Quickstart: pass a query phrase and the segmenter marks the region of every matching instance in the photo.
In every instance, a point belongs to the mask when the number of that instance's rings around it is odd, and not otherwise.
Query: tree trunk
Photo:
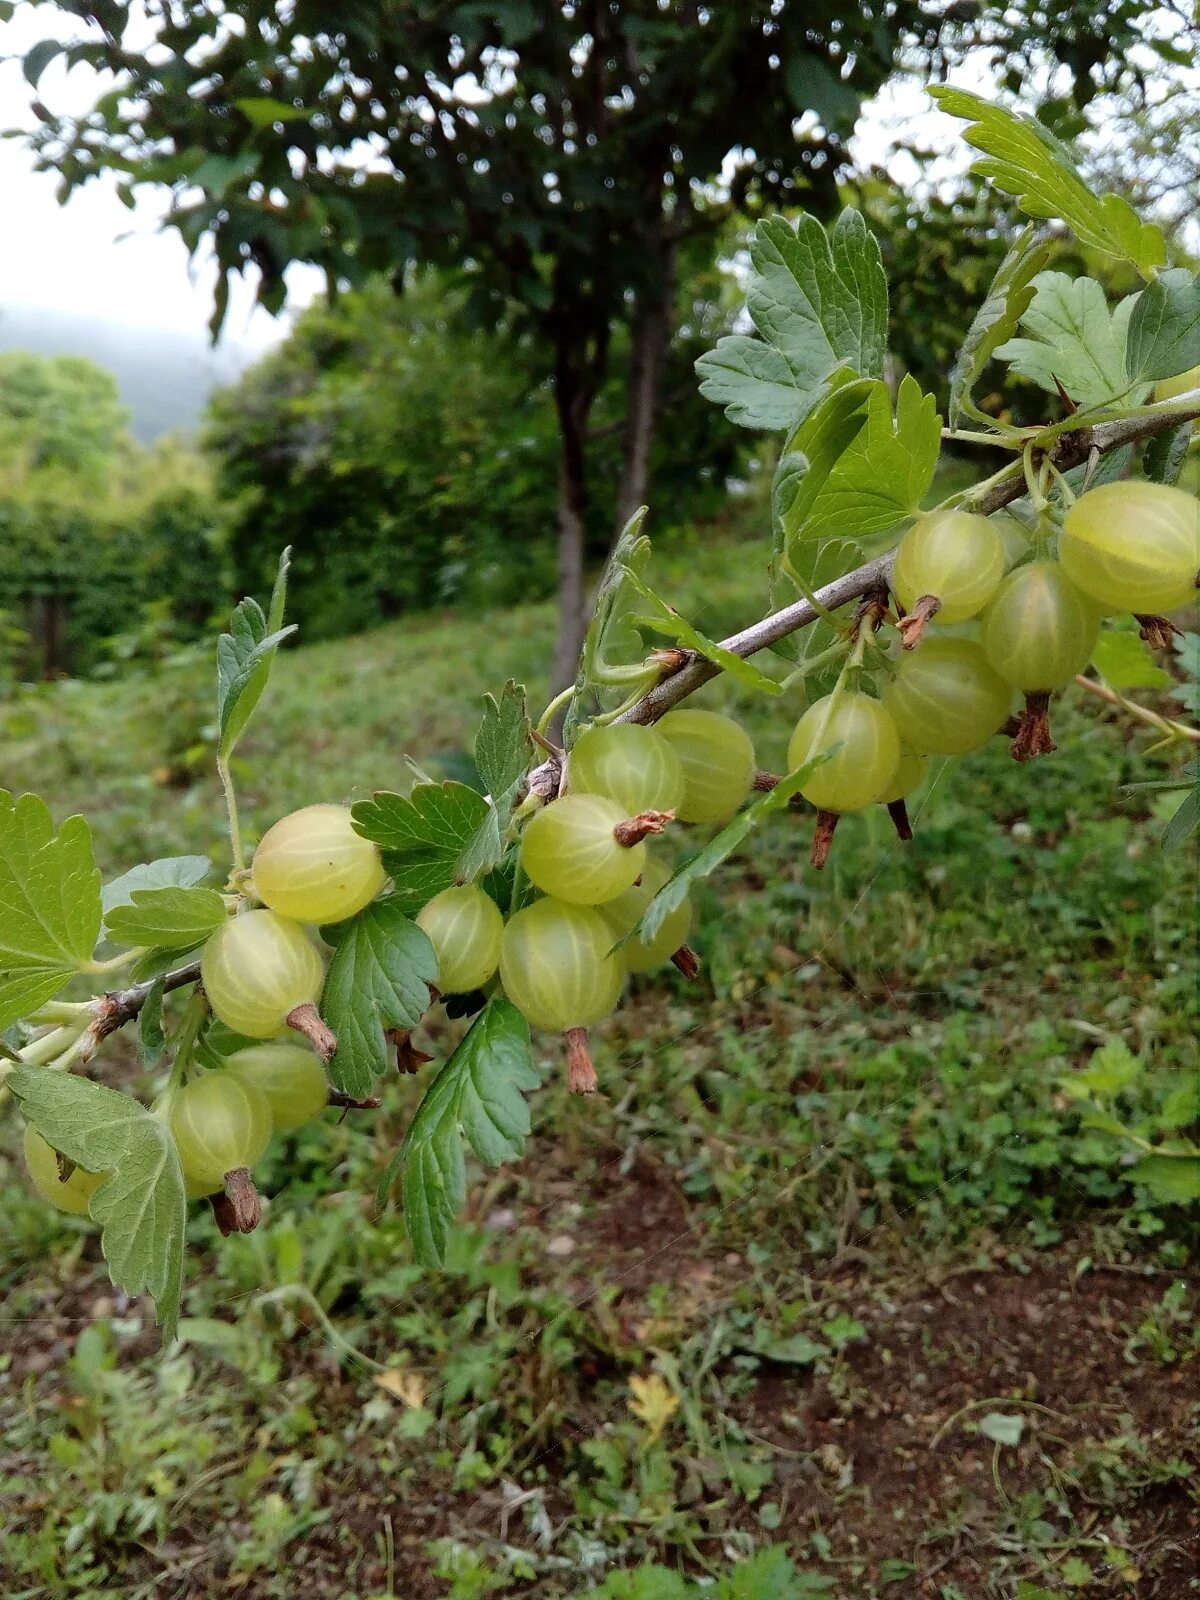
[[[671,333],[671,311],[674,283],[674,246],[665,242],[660,250],[661,272],[652,298],[647,296],[639,306],[632,325],[623,462],[616,509],[616,534],[620,533],[631,517],[647,500],[649,459],[658,420],[664,364]]]
[[[560,456],[557,513],[558,633],[552,667],[552,693],[556,693],[574,681],[587,624],[587,604],[585,556],[587,491],[585,434],[592,396],[588,386],[561,360],[556,377],[556,400],[560,432]]]

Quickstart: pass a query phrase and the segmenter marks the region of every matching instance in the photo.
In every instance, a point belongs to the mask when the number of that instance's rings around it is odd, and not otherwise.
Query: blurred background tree
[[[170,220],[193,248],[211,238],[223,273],[214,322],[221,323],[231,273],[258,268],[261,300],[276,311],[285,303],[284,271],[293,259],[317,263],[336,284],[361,284],[376,271],[402,286],[413,263],[436,263],[463,276],[472,321],[530,339],[537,372],[552,377],[558,436],[556,525],[560,624],[554,676],[572,674],[585,616],[591,418],[622,336],[626,342],[621,461],[612,510],[618,525],[648,494],[651,452],[662,400],[680,250],[712,245],[732,213],[804,206],[822,216],[835,209],[846,141],[862,102],[898,68],[936,73],[971,48],[984,48],[1016,86],[1061,61],[1079,100],[1120,81],[1145,11],[1139,0],[1064,0],[1048,14],[1039,0],[992,8],[965,1],[940,7],[902,0],[881,8],[864,0],[759,0],[706,8],[690,0],[495,1],[430,6],[418,0],[336,6],[251,0],[232,13],[199,0],[144,7],[119,0],[36,1],[89,24],[82,39],[39,43],[25,59],[31,82],[58,53],[114,75],[115,88],[79,119],[43,109],[33,143],[40,163],[62,174],[64,193],[109,167],[127,188],[147,181],[171,188]]]

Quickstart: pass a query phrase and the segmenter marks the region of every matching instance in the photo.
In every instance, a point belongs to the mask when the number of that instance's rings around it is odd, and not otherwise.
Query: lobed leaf
[[[942,111],[970,122],[964,138],[984,155],[971,170],[1014,198],[1027,215],[1038,220],[1062,220],[1082,243],[1103,253],[1130,260],[1145,279],[1166,262],[1165,241],[1161,229],[1150,223],[1142,223],[1129,203],[1116,195],[1096,196],[1081,178],[1067,150],[1042,123],[969,92],[946,85],[929,90]]]
[[[485,715],[475,743],[475,762],[491,803],[488,812],[460,853],[455,868],[455,881],[470,882],[494,868],[504,856],[506,832],[534,753],[524,689],[509,679],[498,702],[489,694],[485,696]]]
[[[214,890],[195,886],[132,890],[129,902],[114,907],[108,914],[106,925],[109,936],[118,943],[174,950],[190,949],[205,939],[225,922],[227,914],[223,897]]]
[[[994,277],[985,299],[966,334],[951,375],[948,414],[950,427],[957,427],[964,412],[969,409],[972,389],[1001,344],[1015,336],[1020,321],[1034,296],[1033,281],[1049,259],[1050,249],[1032,223],[1024,229],[1010,248]]]
[[[1146,642],[1130,631],[1104,630],[1099,636],[1091,656],[1091,664],[1110,687],[1120,692],[1136,688],[1159,688],[1171,682],[1170,676],[1158,663]]]
[[[429,1085],[397,1153],[379,1186],[379,1204],[385,1204],[400,1165],[404,1164],[404,1207],[406,1224],[416,1257],[425,1265],[443,1264],[449,1230],[465,1196],[464,1137],[480,1161],[491,1167],[520,1157],[531,1124],[524,1092],[538,1087],[540,1080],[532,1060],[528,1025],[510,1001],[497,996],[490,1001]]]
[[[1143,1157],[1126,1170],[1125,1177],[1148,1188],[1156,1199],[1185,1205],[1200,1201],[1200,1155],[1181,1153],[1177,1154],[1152,1154]]]
[[[103,886],[101,893],[102,908],[106,914],[118,906],[131,904],[134,891],[172,887],[190,887],[202,883],[212,870],[212,863],[207,856],[183,855],[158,859],[152,862],[138,865]]]
[[[487,821],[492,809],[483,795],[458,781],[416,784],[408,797],[384,791],[351,807],[355,830],[379,846],[385,867],[394,880],[393,900],[407,910],[417,910],[437,893],[467,879],[460,876],[460,860]]]
[[[88,1202],[91,1216],[101,1227],[101,1245],[113,1283],[131,1295],[149,1291],[155,1300],[157,1317],[167,1340],[174,1336],[179,1311],[186,1216],[184,1181],[174,1142],[164,1122],[133,1098],[78,1076],[23,1066],[12,1071],[6,1080],[27,1118],[54,1149],[87,1171],[107,1174]]]
[[[269,609],[265,615],[256,601],[248,597],[235,608],[228,633],[220,635],[217,642],[218,688],[218,755],[223,760],[228,759],[254,711],[266,686],[277,647],[283,639],[296,632],[296,625],[282,626],[291,547],[282,552]]]
[[[1034,281],[1035,295],[1019,321],[1026,336],[1011,338],[997,348],[996,357],[1009,363],[1013,371],[1054,395],[1060,386],[1082,410],[1100,406],[1131,390],[1126,368],[1126,333],[1140,296],[1128,296],[1110,310],[1102,286],[1092,278],[1071,278],[1059,271],[1040,272]],[[1131,397],[1140,399],[1149,390],[1144,386]]]
[[[1163,272],[1139,295],[1128,325],[1126,363],[1131,378],[1153,380],[1171,378],[1200,365],[1200,277],[1185,269],[1179,268]]]
[[[322,929],[322,937],[334,947],[321,1001],[321,1014],[338,1039],[338,1047],[328,1070],[334,1086],[359,1099],[369,1094],[376,1078],[388,1070],[389,1048],[385,1028],[411,1029],[417,1025],[431,1002],[429,986],[436,982],[438,966],[433,946],[423,931],[405,915],[403,902],[393,895],[376,901],[347,921]]]
[[[82,816],[69,817],[56,832],[46,803],[29,793],[14,801],[9,793],[0,789],[0,1029],[56,996],[71,976],[89,965],[101,930],[100,875],[95,866],[89,828]]]

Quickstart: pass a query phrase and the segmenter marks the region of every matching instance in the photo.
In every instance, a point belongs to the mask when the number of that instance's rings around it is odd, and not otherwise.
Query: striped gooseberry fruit
[[[569,792],[600,794],[615,802],[627,818],[646,810],[675,811],[684,796],[684,773],[677,754],[654,728],[636,724],[616,724],[586,730],[573,745],[568,759],[567,776]]]
[[[532,1025],[559,1033],[588,1026],[610,1013],[617,1005],[623,977],[622,962],[610,953],[614,942],[612,930],[599,911],[546,897],[516,913],[504,927],[499,968],[505,994]]]
[[[315,1055],[301,1046],[284,1041],[249,1046],[226,1057],[225,1070],[259,1090],[267,1101],[273,1126],[280,1131],[292,1131],[316,1117],[328,1104],[329,1088],[324,1069]]]
[[[681,709],[669,712],[657,725],[658,732],[674,750],[683,768],[684,795],[675,812],[680,820],[692,823],[713,823],[729,821],[751,788],[755,772],[755,751],[749,735],[735,720],[722,714],[704,710]]]
[[[546,894],[575,905],[590,906],[612,899],[630,886],[642,872],[646,857],[645,845],[640,841],[630,846],[621,845],[615,831],[628,815],[613,801],[601,795],[569,793],[536,813],[525,827],[521,844],[521,863],[531,882]]]
[[[361,910],[377,895],[386,878],[377,847],[354,831],[350,809],[335,804],[315,804],[294,812],[276,822],[261,839],[251,867],[256,895],[272,910],[297,921],[316,924],[340,922]]]
[[[1099,634],[1099,617],[1094,604],[1073,584],[1056,561],[1036,561],[1017,568],[1007,576],[983,617],[981,643],[990,665],[1006,682],[1025,692],[1058,689],[1086,666]]]
[[[219,1192],[230,1172],[252,1168],[263,1156],[273,1127],[268,1099],[253,1083],[235,1073],[216,1071],[190,1081],[180,1088],[171,1102],[169,1120],[189,1194],[196,1196]]]
[[[686,943],[692,924],[692,905],[687,899],[668,915],[653,940],[648,943],[641,939],[630,940],[618,954],[628,972],[644,973],[662,966]],[[667,881],[670,875],[666,867],[650,857],[639,882],[621,895],[601,908],[601,914],[612,929],[612,940],[624,938],[638,923],[650,901]]]
[[[1031,534],[1029,528],[1015,516],[1001,512],[993,515],[989,520],[1000,539],[1004,553],[1005,570],[1009,571],[1029,557],[1031,550]]]
[[[835,746],[840,746],[812,772],[799,792],[819,810],[840,813],[859,810],[879,800],[893,780],[900,757],[900,742],[890,715],[880,702],[859,691],[837,690],[810,705],[795,727],[788,746],[788,768],[792,771]]]
[[[285,1028],[289,1014],[301,1005],[315,1005],[323,987],[324,971],[320,956],[300,924],[267,910],[253,910],[229,919],[209,939],[202,952],[200,976],[214,1014],[233,1031],[255,1039],[273,1038]]]
[[[990,666],[980,644],[972,640],[935,636],[926,637],[919,650],[900,658],[895,677],[882,688],[882,702],[890,714],[902,745],[922,754],[959,755],[979,748],[998,730],[1009,714],[1012,690]]]
[[[924,778],[927,757],[902,747],[896,770],[890,783],[884,793],[879,796],[879,804],[891,805],[909,795]]]
[[[1160,402],[1173,399],[1200,387],[1200,366],[1196,366],[1174,376],[1160,380],[1154,385],[1153,399]]]
[[[494,901],[481,889],[473,884],[448,888],[432,898],[417,915],[416,922],[432,942],[438,961],[437,987],[442,994],[461,994],[479,988],[491,978],[498,966],[504,919]]]
[[[890,587],[907,611],[912,612],[923,598],[931,597],[938,602],[936,614],[941,623],[952,624],[966,621],[978,614],[992,597],[1005,571],[1005,551],[1001,536],[986,517],[959,510],[946,510],[920,518],[904,535],[896,551]]]
[[[56,1208],[71,1215],[88,1216],[91,1195],[104,1179],[105,1173],[91,1173],[77,1165],[65,1180],[60,1177],[57,1152],[31,1124],[26,1124],[24,1136],[24,1154],[31,1181],[40,1196]]]
[[[1121,481],[1100,485],[1077,499],[1066,513],[1058,547],[1059,559],[1068,577],[1106,612],[1160,613],[1172,610],[1196,600],[1200,555],[1200,502],[1179,488],[1143,481]]]

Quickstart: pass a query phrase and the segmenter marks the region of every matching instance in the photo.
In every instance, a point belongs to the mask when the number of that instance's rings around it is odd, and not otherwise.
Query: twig
[[[139,1014],[156,983],[160,983],[165,994],[200,979],[200,962],[197,960],[158,979],[148,980],[121,990],[110,991],[92,1003],[94,1019],[86,1031],[89,1037],[89,1047],[83,1059],[88,1059],[102,1040]]]
[[[1107,685],[1080,674],[1074,679],[1077,685],[1116,708],[1144,722],[1169,738],[1200,742],[1200,730],[1184,723],[1165,718],[1149,709],[1129,700],[1110,689]]]

